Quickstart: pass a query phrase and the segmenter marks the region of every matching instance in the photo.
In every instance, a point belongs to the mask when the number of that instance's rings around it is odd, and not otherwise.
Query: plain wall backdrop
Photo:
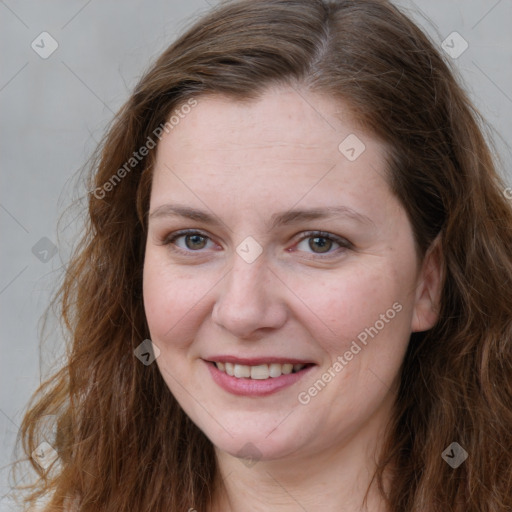
[[[58,331],[40,347],[39,333],[40,319],[70,254],[70,247],[80,228],[79,210],[64,218],[57,238],[57,222],[65,207],[85,192],[76,185],[79,171],[85,164],[114,114],[126,100],[141,75],[153,60],[195,18],[214,4],[214,0],[155,0],[149,3],[138,0],[45,0],[0,0],[0,39],[1,43],[0,88],[1,127],[0,138],[1,177],[0,199],[1,259],[0,288],[1,333],[0,344],[0,511],[16,510],[5,496],[11,486],[7,479],[19,425],[29,399],[61,350]],[[447,50],[475,104],[496,132],[495,139],[502,162],[501,168],[508,185],[512,185],[512,152],[509,145],[512,133],[512,0],[404,0],[398,2],[429,34],[438,46]]]

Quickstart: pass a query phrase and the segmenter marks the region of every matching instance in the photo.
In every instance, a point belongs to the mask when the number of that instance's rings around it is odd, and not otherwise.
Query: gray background
[[[1,47],[0,102],[1,114],[0,153],[1,157],[0,228],[2,234],[0,286],[0,511],[15,510],[4,495],[9,491],[8,474],[18,427],[30,396],[52,364],[57,364],[60,345],[58,331],[40,346],[39,334],[40,319],[68,257],[80,223],[79,211],[71,212],[63,218],[57,238],[57,222],[65,207],[84,193],[76,184],[78,175],[112,118],[153,58],[167,46],[186,25],[209,7],[207,0],[156,0],[152,2],[101,0],[64,0],[30,1],[0,0],[0,35]],[[476,105],[492,126],[507,183],[512,184],[512,154],[509,144],[512,132],[512,0],[406,0],[398,2],[439,43],[456,30],[470,46],[458,59],[452,59]],[[44,30],[58,42],[58,49],[46,59],[41,58],[30,45]]]

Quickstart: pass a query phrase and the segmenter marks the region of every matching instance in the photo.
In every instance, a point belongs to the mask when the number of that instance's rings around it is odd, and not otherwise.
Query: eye
[[[212,249],[215,245],[213,241],[208,236],[203,233],[198,231],[186,230],[174,233],[165,239],[164,244],[167,245],[174,245],[177,249],[188,252],[195,252],[200,251],[203,249]]]
[[[328,255],[335,254],[344,249],[350,248],[351,244],[346,240],[330,233],[322,232],[309,232],[295,245],[296,249],[302,251],[320,255]]]

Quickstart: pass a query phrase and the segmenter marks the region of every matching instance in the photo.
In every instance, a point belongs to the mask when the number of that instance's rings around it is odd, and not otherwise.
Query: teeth
[[[256,379],[261,380],[268,379],[270,375],[269,374],[269,370],[268,365],[264,364],[262,365],[254,366],[250,367],[250,375],[251,379]]]
[[[281,369],[282,364],[279,364],[273,363],[269,365],[269,376],[273,378],[278,377],[282,374]]]
[[[286,363],[282,365],[282,369],[281,370],[283,374],[288,374],[292,373],[293,369],[293,364],[287,363]]]
[[[275,363],[252,366],[238,364],[215,362],[216,367],[221,371],[237,378],[249,378],[257,380],[265,380],[269,378],[275,378],[282,375],[286,375],[297,372],[304,368],[305,364],[299,364],[285,363],[283,364]]]
[[[251,375],[251,367],[245,365],[235,364],[234,367],[234,376],[238,378],[249,378]]]

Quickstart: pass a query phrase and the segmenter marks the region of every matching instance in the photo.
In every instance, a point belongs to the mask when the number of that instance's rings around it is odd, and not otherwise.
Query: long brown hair
[[[401,372],[401,382],[390,429],[375,477],[384,494],[382,480],[385,468],[393,468],[393,481],[386,498],[391,512],[463,511],[470,512],[512,510],[512,209],[503,194],[505,187],[497,173],[478,116],[437,49],[414,23],[387,1],[245,0],[220,5],[195,24],[159,57],[117,115],[101,147],[90,175],[87,230],[71,261],[56,299],[69,334],[68,364],[40,387],[24,419],[20,434],[27,457],[40,475],[25,503],[32,504],[38,496],[50,496],[45,512],[63,510],[133,512],[207,510],[217,474],[213,447],[201,431],[186,416],[166,386],[155,363],[146,368],[132,351],[149,335],[142,302],[142,276],[148,205],[155,151],[150,151],[134,165],[125,166],[181,105],[204,94],[222,93],[236,100],[252,100],[271,85],[284,84],[326,94],[351,106],[360,123],[389,146],[389,184],[409,215],[421,258],[439,234],[443,253],[445,274],[438,324],[428,332],[412,334]],[[52,446],[59,453],[58,463],[46,472],[29,457],[41,440],[41,421],[50,414],[56,418],[57,433]],[[440,455],[454,441],[468,452],[468,459],[455,470]]]

